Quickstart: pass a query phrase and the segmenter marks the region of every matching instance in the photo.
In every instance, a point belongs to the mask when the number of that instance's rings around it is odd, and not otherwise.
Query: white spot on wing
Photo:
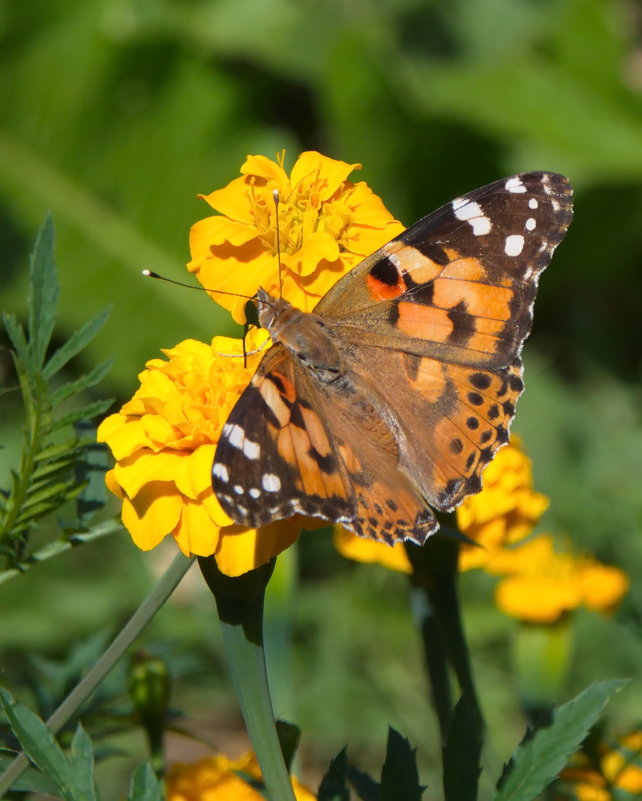
[[[281,488],[281,482],[278,476],[270,473],[265,473],[262,478],[262,485],[263,489],[267,492],[278,492]]]
[[[513,257],[519,256],[523,249],[525,241],[524,236],[517,234],[507,236],[505,243],[505,248],[504,248],[506,255]]]
[[[257,443],[247,439],[246,438],[243,447],[243,452],[246,457],[251,460],[255,460],[259,458],[261,453],[261,446]]]
[[[537,209],[539,204],[538,203],[537,199],[534,198],[530,198],[528,204],[530,209]]]
[[[225,424],[222,434],[227,437],[229,444],[238,449],[242,450],[245,437],[245,433],[243,428],[236,424],[233,425]]]
[[[213,475],[218,478],[224,482],[229,482],[229,473],[227,468],[225,464],[219,463],[215,463],[213,467]]]
[[[456,198],[451,205],[454,213],[457,219],[467,222],[472,226],[474,236],[479,236],[488,234],[492,228],[491,223],[489,218],[485,216],[479,204],[473,201],[469,201],[464,198]]]
[[[508,192],[515,193],[524,193],[527,191],[519,176],[515,176],[508,179],[505,183],[505,188]]]
[[[525,228],[529,231],[533,231],[536,227],[536,220],[533,218],[528,218],[525,224]]]
[[[236,484],[233,489],[236,494],[240,495],[244,494],[244,488],[240,485]]]
[[[250,488],[249,491],[249,495],[254,499],[256,499],[260,497],[261,493],[260,489],[254,488]]]

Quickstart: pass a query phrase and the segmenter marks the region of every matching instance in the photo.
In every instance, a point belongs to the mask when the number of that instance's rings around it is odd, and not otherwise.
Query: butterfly
[[[530,172],[497,181],[458,198],[427,215],[361,262],[330,289],[310,314],[258,289],[259,323],[269,330],[273,343],[223,426],[212,469],[213,488],[224,511],[238,524],[254,528],[297,514],[319,517],[344,526],[360,536],[390,544],[405,540],[420,544],[439,527],[432,509],[448,512],[482,488],[481,471],[508,440],[516,403],[523,389],[521,349],[531,329],[538,280],[572,219],[572,190],[566,177],[548,172]]]

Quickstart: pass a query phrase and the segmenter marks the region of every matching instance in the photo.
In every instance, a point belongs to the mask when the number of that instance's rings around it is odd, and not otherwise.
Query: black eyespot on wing
[[[376,280],[388,286],[394,286],[398,284],[399,280],[399,271],[389,258],[383,257],[371,268],[370,273]]]

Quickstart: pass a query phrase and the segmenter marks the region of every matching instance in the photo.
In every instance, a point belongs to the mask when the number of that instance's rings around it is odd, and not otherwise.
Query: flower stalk
[[[263,632],[263,617],[265,589],[275,567],[275,560],[238,577],[230,577],[221,572],[214,557],[199,557],[199,564],[204,578],[215,598],[235,692],[257,757],[268,794],[272,801],[296,801],[281,749],[272,707],[266,669]]]
[[[461,614],[457,585],[459,546],[457,540],[440,533],[448,530],[442,526],[441,532],[431,538],[421,547],[407,543],[406,550],[413,569],[411,580],[416,590],[424,593],[426,606],[431,611],[420,627],[426,655],[433,699],[439,720],[442,737],[448,732],[452,714],[452,704],[447,682],[447,660],[453,668],[462,693],[474,711],[480,727],[482,723],[482,716],[474,682]]]

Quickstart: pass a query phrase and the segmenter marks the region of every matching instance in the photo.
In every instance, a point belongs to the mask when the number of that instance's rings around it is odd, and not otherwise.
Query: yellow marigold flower
[[[264,801],[264,796],[238,773],[244,774],[252,779],[261,780],[261,773],[255,756],[251,752],[236,760],[231,760],[222,755],[207,757],[193,764],[174,764],[166,777],[166,793],[167,801]],[[316,796],[301,784],[296,778],[292,777],[292,785],[297,801],[315,801]]]
[[[581,801],[610,801],[614,797],[609,788],[625,792],[637,797],[642,793],[642,731],[638,729],[620,738],[615,748],[603,747],[599,763],[599,771],[590,765],[585,754],[581,752],[575,755],[570,765],[560,775],[561,780],[572,785],[577,797]]]
[[[478,494],[467,498],[457,509],[457,521],[459,530],[479,545],[463,545],[460,552],[460,569],[465,570],[485,566],[497,550],[522,539],[530,533],[549,504],[547,497],[533,490],[531,462],[522,449],[519,438],[513,436],[510,443],[501,449],[485,470],[483,476],[483,490]]]
[[[98,439],[107,443],[116,459],[116,466],[106,476],[107,485],[122,501],[122,518],[136,545],[143,550],[153,549],[167,534],[172,534],[183,553],[205,556],[215,554],[220,570],[229,575],[238,575],[262,564],[292,544],[299,534],[302,518],[293,518],[264,527],[259,531],[234,525],[221,508],[211,488],[211,468],[220,432],[235,402],[246,386],[260,358],[258,351],[267,341],[267,332],[254,329],[247,336],[248,364],[244,367],[241,340],[215,336],[211,345],[193,340],[187,340],[164,352],[168,359],[151,359],[140,376],[140,388],[120,412],[107,417],[98,429]]]
[[[499,583],[496,592],[496,604],[504,612],[523,621],[542,623],[552,623],[560,619],[563,614],[583,605],[595,611],[608,612],[618,603],[628,588],[628,580],[625,574],[617,568],[603,565],[588,557],[578,557],[568,553],[558,553],[554,551],[553,541],[550,536],[543,535],[514,549],[495,554],[486,567],[491,572],[510,575]]]
[[[220,290],[253,296],[260,286],[275,296],[281,295],[276,240],[276,219],[273,190],[278,190],[282,296],[298,308],[309,312],[335,282],[365,257],[402,231],[404,227],[391,216],[381,201],[364,182],[353,183],[347,180],[351,172],[361,166],[331,159],[313,151],[301,153],[288,177],[283,167],[283,156],[276,162],[262,156],[248,156],[241,170],[242,175],[223,188],[202,196],[220,215],[204,218],[193,226],[190,233],[191,260],[187,266],[206,289]],[[230,311],[237,322],[245,322],[244,308],[246,299],[212,293],[213,299]]]
[[[340,526],[335,526],[333,534],[335,547],[344,557],[366,563],[378,563],[390,569],[409,574],[413,571],[403,543],[398,543],[391,547],[385,543],[367,540]]]

